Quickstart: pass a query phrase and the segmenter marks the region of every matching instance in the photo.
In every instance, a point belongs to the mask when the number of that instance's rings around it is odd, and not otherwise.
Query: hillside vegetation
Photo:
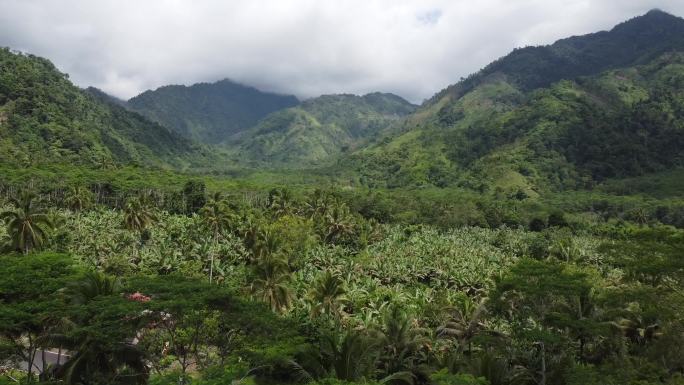
[[[263,92],[251,87],[242,85],[226,79],[213,83],[200,83],[189,86],[171,85],[148,91],[130,99],[127,103],[130,108],[161,124],[174,130],[184,136],[205,143],[215,144],[224,141],[230,136],[254,125],[262,118],[271,112],[296,105],[299,101],[293,96]]]
[[[0,384],[153,385],[684,385],[684,59],[682,20],[655,10],[606,32],[563,40],[551,46],[517,50],[417,107],[392,94],[327,95],[269,113],[251,127],[235,128],[222,148],[200,146],[130,110],[126,104],[94,89],[81,91],[44,59],[0,50]],[[205,116],[195,95],[189,100],[188,123]],[[56,363],[43,360],[67,352]]]
[[[328,164],[341,154],[365,145],[375,139],[415,109],[413,105],[398,96],[390,94],[373,93],[362,96],[350,95],[327,95],[304,101],[300,105],[273,113],[266,117],[254,127],[242,133],[233,140],[240,160],[250,159],[253,163],[268,166],[310,167]]]
[[[436,94],[427,105],[438,103],[445,97],[457,99],[487,79],[490,75],[503,74],[524,91],[547,86],[562,79],[571,79],[581,76],[596,74],[607,70],[644,64],[670,51],[684,50],[684,22],[680,18],[656,9],[645,14],[619,24],[609,31],[605,31],[562,39],[548,46],[531,46],[515,49],[509,54],[493,62],[480,71]]]
[[[673,51],[680,48],[681,36],[670,35],[670,30],[684,27],[684,20],[656,11],[622,24],[609,32],[563,40],[551,46],[528,50],[526,70],[517,71],[513,63],[523,67],[518,50],[487,67],[481,72],[438,94],[407,119],[403,132],[385,142],[354,153],[344,167],[354,167],[360,172],[362,182],[371,185],[399,186],[431,184],[436,186],[459,185],[483,191],[499,189],[533,195],[546,190],[589,187],[605,178],[634,176],[681,166],[682,130],[682,54]],[[637,34],[636,45],[647,45],[642,39],[653,39],[653,44],[624,57],[619,63],[608,60],[602,64],[579,68],[573,73],[564,72],[564,67],[542,62],[548,73],[543,83],[529,80],[527,68],[535,68],[538,59],[545,57],[542,53],[571,43],[584,49],[566,52],[566,56],[584,66],[586,54],[605,46],[618,50],[629,37]],[[632,61],[630,66],[566,80],[555,80],[621,64]],[[670,28],[659,35],[663,23]],[[536,88],[553,80],[551,85]]]
[[[207,164],[213,156],[200,147],[161,126],[123,108],[76,87],[46,59],[14,52],[7,49],[0,49],[0,162],[22,167],[44,163],[62,163],[77,164],[95,167],[108,167],[114,164],[136,164],[148,166],[185,168],[194,166],[200,168]]]

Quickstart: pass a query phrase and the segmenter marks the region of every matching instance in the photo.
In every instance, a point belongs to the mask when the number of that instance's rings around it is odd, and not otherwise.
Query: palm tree
[[[78,305],[82,305],[99,296],[108,296],[118,294],[123,289],[120,280],[116,277],[107,275],[96,271],[86,272],[82,279],[71,283],[63,290],[71,303]]]
[[[63,213],[54,208],[50,208],[46,213],[48,219],[51,226],[50,230],[54,232],[58,230],[63,227],[66,223],[66,219]]]
[[[345,236],[354,232],[354,224],[348,207],[345,203],[335,205],[327,210],[324,218],[325,222],[325,241],[329,243],[333,243]]]
[[[379,330],[379,342],[382,347],[382,355],[380,359],[380,363],[383,370],[388,376],[398,372],[420,370],[417,366],[418,356],[419,351],[428,343],[423,330],[416,325],[400,307],[395,305],[391,307],[384,317],[384,324],[381,330]]]
[[[482,321],[483,318],[486,313],[486,298],[481,300],[479,304],[475,303],[468,297],[461,302],[459,306],[455,308],[451,317],[445,324],[437,329],[438,335],[455,339],[458,343],[459,349],[462,353],[467,345],[468,354],[472,354],[472,340],[485,326]]]
[[[629,304],[624,311],[623,316],[614,321],[609,322],[609,325],[619,332],[632,343],[636,345],[644,345],[652,340],[657,338],[662,335],[658,320],[651,317],[644,317],[643,311],[638,303],[634,302]]]
[[[349,331],[334,331],[324,334],[320,340],[320,346],[311,350],[304,356],[299,358],[304,365],[294,361],[290,362],[290,368],[296,378],[304,383],[318,378],[331,376],[343,381],[356,382],[372,376],[375,368],[374,362],[377,357],[377,348],[376,339],[361,331],[351,330]]]
[[[0,219],[7,221],[7,231],[10,235],[13,249],[22,251],[26,256],[32,248],[40,248],[45,241],[47,236],[47,232],[52,226],[47,214],[43,209],[36,206],[35,201],[36,195],[30,192],[24,192],[19,199],[12,199],[11,201],[16,209],[3,212],[0,215]]]
[[[268,201],[268,207],[273,213],[277,217],[289,214],[292,210],[292,202],[293,200],[292,195],[288,189],[273,189],[269,192]]]
[[[343,282],[339,275],[335,274],[328,270],[314,283],[309,293],[309,299],[312,304],[311,314],[313,318],[323,314],[331,315],[337,318],[344,307],[344,304],[347,300],[345,287]]]
[[[88,189],[80,185],[70,187],[66,195],[64,200],[68,208],[76,214],[76,226],[79,235],[81,232],[81,215],[82,211],[90,207],[93,199],[93,193]]]
[[[305,210],[309,217],[309,218],[313,218],[317,216],[324,216],[331,204],[331,197],[329,193],[327,193],[320,189],[316,189],[308,198],[305,204]]]
[[[296,361],[290,361],[290,371],[297,380],[302,383],[310,382],[320,378],[331,377],[347,382],[363,383],[373,379],[377,373],[375,363],[379,356],[379,345],[377,337],[362,330],[350,330],[342,331],[336,329],[323,335],[318,347],[306,352],[304,356],[300,356],[303,365]],[[413,385],[414,376],[409,371],[396,372],[377,380],[377,384],[398,384]]]
[[[97,380],[102,381],[97,383],[122,384],[146,384],[149,376],[149,371],[145,361],[145,354],[141,349],[130,343],[122,342],[115,344],[104,344],[97,340],[85,337],[80,341],[73,341],[70,350],[77,352],[56,371],[56,377],[62,380],[67,384],[87,384]]]
[[[501,358],[489,353],[482,353],[477,357],[469,361],[468,372],[476,377],[482,377],[486,379],[490,385],[522,385],[531,383],[535,380],[529,370],[522,366],[518,365],[514,365],[505,358]]]
[[[110,383],[147,384],[148,370],[145,361],[145,355],[139,348],[125,341],[102,341],[103,335],[84,326],[88,325],[88,321],[82,319],[77,323],[71,320],[67,320],[55,327],[47,342],[53,346],[65,347],[74,354],[66,362],[54,372],[55,376],[68,384],[77,384],[92,383],[98,380]],[[118,278],[94,270],[85,274],[82,278],[67,285],[63,290],[68,301],[75,305],[85,305],[97,298],[102,297],[119,295],[122,291],[122,286]],[[77,329],[79,333],[72,333]]]
[[[373,339],[359,332],[352,331],[337,335],[333,334],[325,337],[322,342],[321,351],[324,361],[328,363],[336,378],[347,381],[353,381],[358,380],[371,373],[372,368],[374,344]]]
[[[200,211],[201,218],[208,229],[212,232],[213,236],[214,249],[217,247],[220,234],[231,226],[231,217],[226,205],[222,201],[220,195],[215,195],[213,199],[208,202]],[[212,250],[210,258],[210,272],[209,283],[212,283],[213,276],[214,256],[215,251],[216,250]]]
[[[253,259],[256,259],[256,253],[257,245],[261,231],[259,222],[254,216],[250,215],[245,215],[241,218],[239,227],[238,232],[243,241],[243,243],[246,249],[252,252]]]
[[[257,238],[253,248],[253,256],[256,260],[276,254],[279,250],[282,242],[280,238],[274,233],[268,229],[260,229],[257,234]]]
[[[71,186],[65,196],[64,201],[69,209],[75,212],[79,212],[83,210],[88,208],[92,204],[93,196],[92,192],[88,189],[83,186]]]
[[[273,311],[281,312],[288,309],[291,305],[292,295],[287,283],[290,277],[287,263],[284,259],[274,255],[266,255],[260,259],[255,268],[256,277],[252,283],[251,290],[263,301],[269,304]]]
[[[144,234],[147,227],[157,220],[155,213],[150,209],[149,205],[145,204],[146,198],[144,197],[133,197],[128,199],[124,207],[124,227],[130,231],[138,232],[139,238],[138,246],[134,249],[134,259],[135,263],[139,262],[138,257],[140,250],[144,243]]]
[[[157,219],[154,212],[137,197],[132,197],[126,203],[124,209],[124,226],[129,230],[141,233]]]

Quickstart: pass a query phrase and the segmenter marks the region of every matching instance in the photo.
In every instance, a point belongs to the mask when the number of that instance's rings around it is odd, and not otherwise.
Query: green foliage
[[[254,88],[242,85],[226,79],[213,83],[199,83],[188,87],[180,85],[170,85],[147,91],[129,100],[127,106],[152,120],[172,129],[185,137],[206,143],[213,144],[227,140],[233,135],[251,127],[271,112],[294,106],[299,102],[294,96],[262,92]]]
[[[74,186],[69,189],[64,199],[65,203],[69,209],[77,212],[86,209],[91,205],[94,198],[92,192],[83,186]]]
[[[441,385],[489,385],[489,382],[485,379],[481,377],[480,378],[476,378],[469,374],[453,374],[449,373],[445,368],[439,371],[434,373],[430,377],[434,384]]]
[[[312,304],[311,314],[314,317],[325,315],[339,316],[344,306],[344,302],[347,300],[346,295],[346,290],[344,287],[344,282],[339,276],[326,270],[317,280],[313,285],[310,291],[310,300]]]
[[[53,225],[46,212],[39,207],[36,201],[36,195],[29,192],[23,192],[20,199],[13,199],[11,203],[15,206],[15,210],[10,210],[0,213],[0,219],[6,221],[7,225],[7,232],[10,238],[9,245],[9,249],[22,252],[26,255],[33,249],[39,249],[46,241],[49,228]]]
[[[502,384],[527,383],[533,378],[550,383],[573,380],[572,366],[593,364],[600,369],[593,377],[610,381],[608,362],[643,360],[614,382],[647,381],[682,364],[676,348],[682,331],[679,264],[681,230],[669,227],[630,227],[606,233],[605,227],[583,227],[583,234],[573,233],[573,218],[550,211],[556,226],[537,232],[466,227],[444,231],[425,225],[377,225],[346,208],[350,230],[343,240],[326,235],[341,226],[328,218],[342,195],[318,191],[303,195],[275,189],[255,205],[240,204],[215,193],[198,215],[172,214],[154,207],[156,222],[150,223],[143,244],[136,231],[124,228],[122,210],[90,207],[79,211],[55,210],[65,235],[50,240],[45,247],[72,250],[78,262],[124,276],[120,280],[98,272],[64,279],[47,303],[26,296],[26,301],[42,309],[30,317],[21,303],[11,305],[7,320],[13,329],[35,325],[20,334],[4,334],[8,359],[22,361],[30,349],[40,349],[41,344],[19,345],[29,331],[37,338],[62,333],[61,346],[88,353],[74,362],[73,376],[57,371],[55,376],[93,382],[106,381],[112,374],[134,369],[141,351],[151,366],[152,382],[176,381],[180,378],[203,384],[242,379],[289,382],[299,379],[426,383],[432,371],[448,367],[451,374],[438,381]],[[67,318],[72,325],[61,331],[40,326],[45,316]],[[220,371],[239,359],[250,364],[230,373]],[[96,364],[111,357],[127,357],[107,369]],[[140,341],[133,350],[119,343],[135,335]],[[135,378],[144,379],[149,374],[141,368]],[[7,272],[24,281],[27,273]],[[654,299],[659,295],[669,299],[661,304]],[[370,226],[371,236],[359,230]],[[245,299],[251,293],[259,302]],[[208,285],[207,275],[216,278]]]
[[[659,10],[653,10],[643,15],[619,24],[610,31],[562,39],[549,46],[527,47],[516,49],[506,56],[490,64],[479,73],[443,91],[432,98],[433,102],[439,100],[446,94],[458,94],[469,90],[495,73],[503,73],[512,78],[518,85],[527,90],[546,86],[561,79],[570,79],[580,76],[592,75],[610,69],[619,68],[642,63],[670,51],[684,49],[684,41],[681,34],[684,29],[682,19]]]
[[[87,95],[74,88],[44,60],[3,51],[0,58],[14,70],[0,72],[0,129],[16,128],[0,146],[0,156],[22,154],[26,148],[64,163],[18,168],[32,162],[3,163],[0,185],[0,211],[4,212],[0,238],[14,249],[40,248],[51,252],[0,257],[0,365],[32,365],[43,379],[78,384],[156,383],[239,384],[478,384],[482,385],[613,384],[681,384],[684,352],[684,205],[681,199],[682,93],[684,60],[680,53],[662,54],[666,48],[679,48],[681,20],[653,11],[610,32],[565,40],[548,47],[520,50],[440,94],[416,111],[402,99],[386,94],[325,96],[268,116],[242,145],[262,140],[257,147],[284,162],[324,161],[375,141],[330,169],[272,172],[246,171],[218,177],[112,165],[156,131],[136,134],[138,116],[122,110],[122,103],[92,89]],[[65,129],[88,139],[72,152],[58,151],[60,158],[42,153],[45,142],[62,149]],[[69,351],[59,367],[39,366],[35,357],[45,349]],[[99,141],[110,125],[136,145],[114,151],[113,142]],[[68,162],[92,166],[90,151],[106,157],[100,168],[64,165]],[[14,202],[26,185],[37,191],[35,199]],[[5,373],[29,383],[37,376],[11,371]],[[148,158],[150,164],[169,165],[156,155]],[[189,165],[190,159],[180,154],[177,165]],[[22,235],[27,219],[34,232]],[[82,117],[86,108],[97,122]],[[635,45],[615,51],[628,40]],[[583,73],[590,77],[560,80]]]
[[[42,372],[48,368],[34,366],[36,352],[43,348],[59,321],[69,311],[61,303],[57,292],[78,274],[73,260],[62,254],[45,253],[43,254],[32,254],[29,259],[12,256],[0,257],[0,272],[3,278],[0,282],[0,340],[4,344],[0,358],[0,362],[21,362]]]
[[[47,60],[35,56],[14,53],[4,47],[0,52],[0,132],[2,136],[0,143],[0,159],[3,163],[23,167],[31,165],[57,162],[86,165],[107,168],[115,164],[140,164],[165,167],[208,164],[207,160],[211,158],[198,147],[161,126],[146,120],[141,116],[77,88]]]
[[[198,212],[198,210],[204,206],[206,202],[206,186],[204,182],[195,180],[189,180],[184,186],[182,192],[184,200],[185,206],[185,212],[189,214]]]
[[[432,185],[442,187],[449,185],[465,186],[483,192],[499,192],[524,199],[549,190],[590,187],[606,178],[634,176],[681,166],[682,129],[682,56],[674,52],[684,48],[684,41],[673,31],[684,30],[684,20],[660,12],[651,12],[644,16],[627,22],[607,33],[582,36],[560,41],[551,46],[522,48],[492,64],[477,74],[439,93],[406,120],[407,130],[353,154],[342,165],[357,170],[364,185],[389,187]],[[671,29],[664,33],[660,25],[668,25]]]
[[[141,233],[156,220],[156,216],[146,201],[138,197],[131,197],[126,203],[124,207],[124,227],[129,230]]]
[[[274,165],[293,167],[309,167],[329,163],[340,155],[369,143],[416,108],[408,102],[395,95],[375,93],[363,96],[347,95],[326,95],[305,101],[298,106],[273,113],[266,117],[255,126],[242,134],[237,143],[240,161],[250,160],[256,164],[266,164],[268,168]]]
[[[251,289],[256,295],[261,300],[266,303],[275,311],[285,311],[291,306],[292,296],[291,292],[287,284],[289,280],[289,268],[286,260],[279,255],[267,253],[269,254],[262,254],[257,262],[254,270],[255,276],[252,282]]]

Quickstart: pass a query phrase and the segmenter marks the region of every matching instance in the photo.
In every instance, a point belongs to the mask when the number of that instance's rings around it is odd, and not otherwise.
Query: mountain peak
[[[88,86],[84,91],[88,94],[103,102],[110,103],[121,106],[122,107],[126,107],[127,101],[123,100],[109,94],[98,88],[92,86]]]
[[[625,30],[646,28],[664,32],[666,32],[665,29],[671,28],[675,28],[684,26],[684,19],[657,8],[653,8],[644,14],[628,20],[615,26],[611,32]]]
[[[657,15],[664,16],[675,17],[675,18],[677,17],[669,13],[658,8],[654,8],[650,10],[645,14],[642,16],[646,16],[650,15],[652,16]]]
[[[428,100],[427,105],[431,105],[446,95],[456,100],[495,74],[503,75],[508,81],[524,91],[545,87],[562,79],[568,79],[597,74],[606,70],[632,66],[648,62],[666,53],[674,51],[684,51],[684,19],[658,9],[653,9],[645,14],[620,23],[610,30],[562,39],[550,45],[542,46],[531,46],[514,50],[509,54],[496,60],[477,73],[447,88]]]
[[[146,91],[128,101],[130,108],[142,114],[148,118],[174,130],[186,137],[207,143],[216,143],[227,139],[228,137],[252,126],[271,112],[297,105],[299,101],[295,96],[264,92],[254,87],[239,83],[227,78],[211,83],[198,83],[188,86],[165,86],[152,91]]]

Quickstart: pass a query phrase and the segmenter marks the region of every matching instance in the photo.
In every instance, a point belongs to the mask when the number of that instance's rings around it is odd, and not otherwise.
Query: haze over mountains
[[[185,137],[206,143],[218,143],[224,141],[233,135],[254,125],[262,118],[272,112],[297,105],[298,99],[291,95],[281,95],[264,92],[226,79],[213,83],[199,83],[188,87],[181,85],[170,85],[147,91],[127,101],[130,109],[141,113],[150,119],[175,130]]]
[[[533,194],[543,188],[577,188],[605,178],[631,176],[681,165],[684,69],[680,52],[684,52],[684,19],[655,10],[603,32],[560,40],[550,46],[519,48],[458,83],[448,86],[418,108],[397,95],[377,93],[365,95],[327,95],[300,102],[293,96],[268,93],[226,80],[189,86],[165,86],[122,102],[91,89],[87,94],[74,86],[46,60],[3,50],[0,72],[0,132],[4,132],[0,157],[16,160],[34,153],[54,154],[44,159],[95,165],[103,157],[119,163],[135,162],[183,168],[225,168],[229,167],[286,168],[336,167],[356,173],[363,184],[388,186],[445,185],[456,184],[480,189],[497,188]]]
[[[152,91],[146,91],[122,104],[131,110],[139,113],[175,131],[184,137],[208,144],[217,144],[231,149],[236,161],[246,165],[272,166],[313,165],[328,161],[343,152],[365,144],[372,138],[413,111],[417,107],[402,98],[392,94],[374,93],[363,96],[349,95],[325,95],[300,102],[293,95],[281,95],[265,92],[226,80],[213,83],[201,83],[187,87],[178,85],[161,87]]]

